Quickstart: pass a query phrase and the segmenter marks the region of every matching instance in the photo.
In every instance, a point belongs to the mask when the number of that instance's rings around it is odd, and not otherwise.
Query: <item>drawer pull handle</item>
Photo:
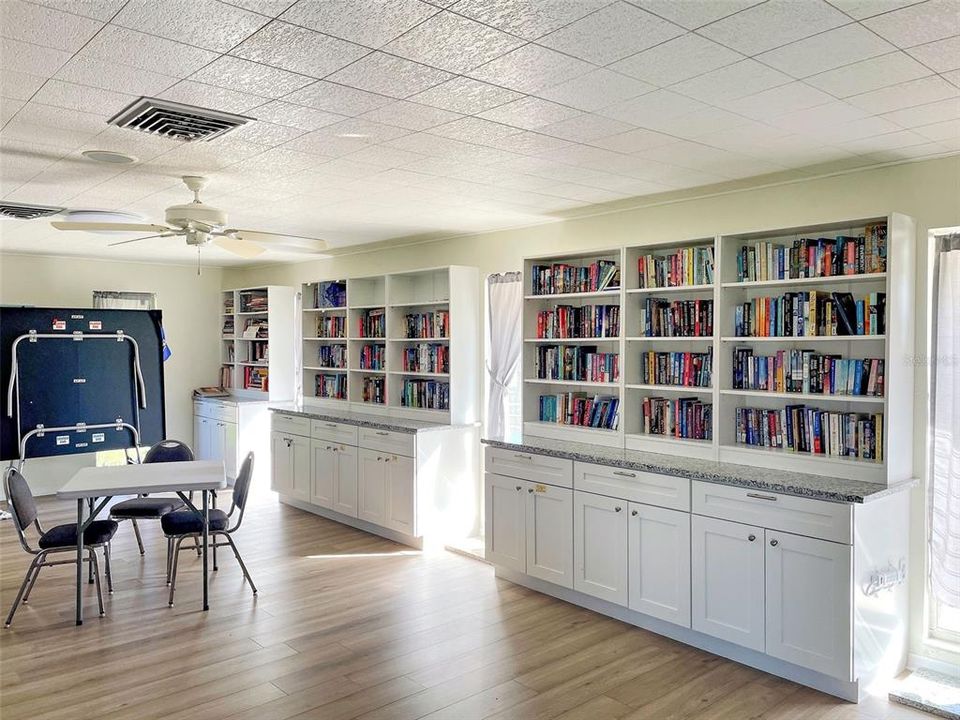
[[[324,423],[326,427],[332,428],[336,428],[338,424],[334,423]]]
[[[514,455],[515,458],[527,460],[532,460],[532,456],[518,453]]]
[[[619,506],[615,507],[615,512],[619,513],[623,509]]]
[[[779,543],[780,542],[776,539],[772,539],[770,542],[770,544],[772,547],[776,547]]]
[[[636,473],[627,472],[623,471],[615,471],[613,474],[617,476],[634,478],[636,477]]]
[[[750,542],[754,542],[756,540],[756,536],[755,534],[751,534],[747,537]]]
[[[329,451],[333,449],[330,445],[329,445],[324,448],[328,451]]]
[[[534,491],[534,489],[533,488],[529,488],[528,491],[528,493],[532,494]]]
[[[636,516],[638,515],[638,511],[637,510],[633,510],[631,513],[632,516]]]
[[[768,495],[756,493],[747,493],[746,496],[751,498],[764,500],[771,501],[777,501],[777,497],[772,495]]]
[[[376,431],[376,433],[375,434],[379,436],[388,436],[389,434],[388,432],[384,431]]]
[[[516,491],[518,491],[518,492],[522,490],[522,486],[518,485],[516,487]]]

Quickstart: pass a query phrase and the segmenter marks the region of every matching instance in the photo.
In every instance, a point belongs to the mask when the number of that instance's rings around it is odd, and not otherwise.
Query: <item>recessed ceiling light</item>
[[[101,150],[87,150],[80,153],[85,157],[90,160],[101,163],[110,164],[117,164],[121,165],[128,164],[132,164],[137,162],[137,158],[133,156],[116,152]]]
[[[343,133],[337,135],[337,137],[344,138],[366,138],[370,135],[359,133]]]

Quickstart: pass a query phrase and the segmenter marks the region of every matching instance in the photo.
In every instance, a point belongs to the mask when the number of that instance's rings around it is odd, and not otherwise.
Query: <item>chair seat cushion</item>
[[[145,497],[143,498],[135,498],[120,502],[111,507],[110,512],[112,517],[125,519],[134,518],[157,518],[183,507],[183,503],[179,498],[165,497]]]
[[[167,513],[161,517],[161,525],[164,533],[169,536],[192,534],[202,532],[202,518],[197,514],[189,510]],[[229,524],[229,518],[224,511],[212,508],[209,512],[209,531],[216,531],[226,530]]]
[[[77,537],[77,527],[75,523],[55,526],[39,537],[38,544],[41,549],[46,549],[76,545]],[[95,520],[84,530],[84,545],[99,545],[110,541],[118,529],[118,522],[111,520]]]

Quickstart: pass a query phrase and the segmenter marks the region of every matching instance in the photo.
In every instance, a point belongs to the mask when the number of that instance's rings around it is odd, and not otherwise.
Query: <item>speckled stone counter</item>
[[[427,432],[448,429],[452,427],[465,427],[459,425],[441,424],[369,413],[362,413],[304,406],[293,403],[273,403],[269,408],[272,412],[276,412],[330,422],[334,422],[389,431],[414,434],[420,432]]]
[[[530,454],[537,454],[628,469],[682,477],[690,479],[788,494],[833,502],[864,503],[914,486],[916,481],[909,481],[890,486],[861,481],[787,471],[782,471],[702,459],[606,447],[589,444],[530,437],[514,442],[485,439],[481,441],[489,446]]]

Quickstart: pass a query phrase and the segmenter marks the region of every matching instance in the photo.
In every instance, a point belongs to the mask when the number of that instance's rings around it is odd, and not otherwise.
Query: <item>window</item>
[[[519,438],[522,429],[521,414],[521,401],[522,383],[520,370],[523,285],[521,273],[513,272],[488,276],[486,286],[486,317],[487,341],[485,350],[487,411],[485,419],[485,437],[512,439]]]
[[[122,292],[94,290],[93,295],[93,307],[97,309],[121,309],[150,310],[157,309],[156,294],[145,292]]]

